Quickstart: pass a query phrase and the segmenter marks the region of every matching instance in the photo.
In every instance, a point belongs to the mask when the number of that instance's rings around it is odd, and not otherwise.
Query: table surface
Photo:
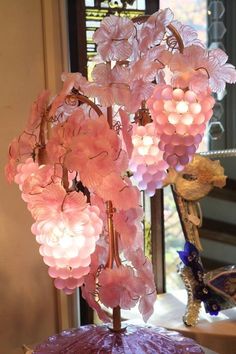
[[[154,314],[151,317],[148,322],[153,325],[164,327],[171,330],[176,330],[180,332],[184,335],[195,339],[199,344],[208,348],[220,354],[236,354],[236,308],[231,309],[220,312],[218,316],[211,316],[205,313],[203,307],[201,310],[199,322],[196,327],[186,327],[183,323],[182,318],[185,312],[187,298],[187,294],[185,290],[181,290],[170,294],[162,294],[158,296],[155,306]],[[132,311],[122,311],[122,317],[129,320],[133,323],[142,324],[142,319],[136,307]],[[212,352],[206,351],[207,354]]]

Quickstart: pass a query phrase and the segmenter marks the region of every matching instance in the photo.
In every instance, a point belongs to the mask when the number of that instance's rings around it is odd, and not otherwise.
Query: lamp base
[[[112,353],[113,354],[148,354],[171,354],[204,353],[200,346],[193,340],[185,337],[174,331],[169,331],[163,328],[159,327],[144,326],[128,325],[124,331],[118,332],[111,331],[107,325],[95,326],[97,325],[87,325],[79,328],[66,330],[56,335],[49,337],[44,343],[37,345],[33,353],[36,354],[54,354],[98,354],[96,353],[104,354]]]

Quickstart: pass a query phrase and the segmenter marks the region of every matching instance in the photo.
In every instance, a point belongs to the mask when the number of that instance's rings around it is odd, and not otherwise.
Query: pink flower
[[[201,47],[192,45],[192,46],[185,48],[183,54],[177,52],[173,54],[170,64],[170,68],[173,73],[172,84],[175,87],[185,88],[189,87],[189,88],[197,93],[206,90],[208,86],[208,77],[207,72],[202,65],[204,59],[207,58],[207,51]]]
[[[96,194],[98,194],[105,201],[111,200],[115,208],[122,210],[126,210],[132,208],[136,208],[139,202],[140,195],[137,187],[132,186],[127,179],[123,179],[115,173],[111,173],[103,178],[100,185],[95,189]]]
[[[61,184],[56,184],[52,183],[44,188],[40,194],[31,196],[29,202],[29,208],[31,212],[33,217],[37,220],[44,220],[58,218],[56,217],[62,213],[66,216],[67,211],[71,209],[71,205],[73,205],[73,212],[79,212],[86,207],[86,197],[82,193],[72,192],[67,194],[65,190]]]
[[[143,286],[143,292],[140,298],[139,305],[139,310],[143,317],[143,320],[146,322],[152,314],[154,310],[154,305],[156,301],[156,290],[152,268],[152,265],[149,259],[146,258],[141,248],[139,248],[134,251],[130,249],[126,250],[125,255],[127,259],[131,262],[136,271],[137,276],[141,279]]]
[[[118,64],[111,68],[109,63],[100,63],[95,66],[92,72],[93,81],[86,86],[85,91],[86,95],[90,97],[96,97],[99,101],[100,104],[107,107],[112,105],[115,103],[121,105],[126,105],[130,98],[130,91],[128,83],[129,76],[129,70],[126,68]]]
[[[92,72],[92,77],[93,81],[97,83],[97,84],[104,85],[110,84],[112,81],[112,71],[110,63],[100,63],[96,65],[95,65]]]
[[[72,139],[70,146],[70,150],[65,157],[65,165],[68,170],[78,171],[83,184],[94,192],[103,183],[103,179],[110,174],[113,173],[121,174],[126,170],[128,162],[126,153],[121,148],[121,141],[115,132],[116,131],[111,130],[105,117],[99,117],[99,119],[93,120],[85,120],[81,126],[79,139]],[[103,139],[105,135],[107,139]]]
[[[66,98],[71,92],[73,88],[80,89],[80,91],[83,87],[83,86],[87,84],[87,80],[79,73],[67,73],[69,74],[64,73],[62,76],[62,80],[64,81],[62,90],[60,92],[54,99],[52,103],[51,108],[49,113],[49,117],[51,117],[55,115],[58,108],[64,104]]]
[[[104,240],[100,238],[97,242],[95,251],[91,256],[90,272],[84,279],[84,283],[82,287],[82,296],[88,303],[97,313],[100,319],[105,322],[109,322],[112,320],[108,316],[105,311],[102,310],[98,300],[98,276],[105,265],[107,260],[108,244]]]
[[[109,317],[105,311],[103,311],[98,301],[95,294],[96,292],[96,279],[94,275],[93,274],[89,274],[85,277],[84,284],[82,287],[82,294],[83,298],[87,301],[88,305],[96,311],[100,319],[104,322],[111,322],[111,318]]]
[[[30,158],[34,157],[39,146],[38,138],[37,134],[31,133],[25,131],[17,138],[13,139],[9,147],[8,158],[8,163],[5,168],[5,175],[9,182],[13,182],[16,172],[16,167],[19,162],[23,163],[24,162],[29,158]]]
[[[144,56],[133,64],[130,69],[129,80],[129,85],[131,94],[128,101],[125,106],[125,107],[129,112],[134,113],[139,109],[143,100],[147,100],[152,94],[153,90],[155,86],[153,83],[159,69],[163,68],[163,64],[156,60],[163,50],[163,48],[159,48],[158,49],[152,48],[148,54]]]
[[[96,244],[96,248],[94,252],[91,256],[90,273],[94,275],[94,278],[96,278],[98,272],[99,273],[105,266],[107,261],[108,255],[108,245],[107,241],[103,236],[105,235],[102,235],[99,239]]]
[[[48,103],[48,101],[50,93],[47,89],[40,94],[36,100],[32,105],[30,115],[26,124],[26,131],[30,132],[34,131],[39,128],[41,122],[43,117],[45,116]]]
[[[68,119],[63,123],[55,125],[51,130],[51,137],[47,143],[46,148],[50,164],[51,163],[62,163],[67,152],[71,151],[71,146],[74,140],[73,139],[77,140],[80,133],[82,121],[86,119],[84,112],[79,106]]]
[[[34,173],[38,171],[39,165],[38,167],[38,163],[35,163],[32,158],[28,158],[25,162],[26,163],[22,163],[17,166],[17,172],[14,179],[15,183],[17,183],[19,186],[20,190],[22,190],[22,187],[26,179]]]
[[[128,67],[117,64],[111,69],[110,63],[101,63],[96,65],[93,70],[92,75],[94,82],[87,85],[85,91],[88,96],[96,97],[102,105],[109,106],[115,103],[126,108],[129,112],[136,112],[139,107],[140,107],[142,100],[146,100],[151,94],[154,87],[153,82],[159,70],[165,66],[158,60],[158,58],[164,50],[164,46],[160,46],[156,48],[152,48],[142,57]]]
[[[102,198],[101,198],[97,195],[93,193],[91,193],[90,196],[90,203],[92,206],[96,206],[99,210],[100,213],[99,216],[105,225],[107,221],[106,205],[105,204]],[[98,265],[99,266],[101,263],[98,264]]]
[[[173,18],[173,14],[171,10],[167,8],[168,9],[160,10],[149,17],[147,21],[143,24],[141,31],[140,29],[139,38],[139,48],[141,52],[147,52],[149,48],[153,47],[156,45],[160,44],[163,39],[166,30],[166,26],[171,22]]]
[[[112,106],[114,103],[114,98],[112,90],[109,84],[104,85],[100,85],[94,82],[92,82],[88,84],[85,90],[86,95],[92,98],[97,98],[99,102],[102,106],[107,107]]]
[[[154,305],[157,299],[156,291],[154,289],[154,291],[141,297],[140,300],[138,308],[143,317],[144,322],[147,322],[149,318],[150,318],[154,311]]]
[[[127,105],[126,104],[126,109],[131,113],[135,113],[141,106],[141,102],[144,100],[148,99],[152,94],[155,85],[152,83],[144,81],[142,78],[135,78],[132,82],[131,80],[130,88],[132,92],[131,98]]]
[[[228,57],[225,52],[220,49],[215,49],[210,51],[209,50],[208,58],[203,59],[202,66],[207,70],[209,77],[209,85],[212,91],[215,92],[224,90],[226,83],[236,83],[236,72],[235,67],[231,64],[227,63]]]
[[[24,131],[19,137],[14,139],[10,145],[9,150],[9,158],[11,158],[17,160],[17,162],[22,162],[26,160],[26,159],[35,155],[36,149],[38,146],[37,136],[35,135]]]
[[[14,181],[14,178],[17,172],[17,168],[16,170],[17,165],[16,160],[11,158],[9,158],[8,162],[5,167],[4,172],[5,170],[5,176],[8,182],[11,183]]]
[[[112,15],[108,17],[105,17],[101,23],[100,28],[98,28],[94,34],[93,39],[97,46],[97,50],[99,54],[104,61],[119,60],[124,60],[128,59],[132,52],[132,45],[128,42],[133,33],[134,29],[134,25],[130,19],[122,17]]]
[[[236,71],[234,66],[226,63],[228,57],[222,50],[218,49],[207,52],[207,50],[196,45],[192,45],[184,49],[183,54],[179,53],[174,53],[170,62],[170,68],[173,73],[172,85],[177,87],[184,88],[188,87],[197,93],[205,91],[209,86],[213,92],[224,90],[226,82],[232,83],[236,82]]]
[[[48,91],[43,91],[38,97],[31,107],[31,112],[28,120],[25,129],[19,137],[14,139],[11,144],[9,148],[9,162],[6,168],[6,174],[9,181],[13,181],[16,173],[16,166],[19,162],[23,163],[29,159],[33,162],[32,157],[33,159],[37,155],[37,151],[40,147],[39,137],[40,125],[43,117],[45,116],[46,112],[49,93]]]
[[[100,287],[99,292],[99,299],[105,306],[113,308],[119,306],[124,309],[129,309],[135,306],[139,299],[139,294],[143,292],[143,288],[142,283],[135,275],[134,271],[131,267],[127,266],[120,266],[119,268],[107,269],[103,270],[98,278]]]
[[[86,86],[88,80],[79,73],[64,72],[61,76],[61,80],[65,83],[65,88],[67,87],[72,89],[73,87],[78,90],[83,92],[83,87]],[[72,85],[73,82],[73,86]],[[69,90],[68,92],[70,92]]]
[[[143,242],[143,229],[142,225],[143,213],[142,208],[138,206],[137,208],[132,208],[125,211],[121,210],[115,213],[113,218],[114,222],[115,230],[119,233],[120,237],[120,247],[122,250],[130,248],[135,249],[141,247]]]
[[[62,177],[62,171],[60,171],[60,175],[56,172],[54,167],[50,165],[42,165],[40,166],[39,166],[37,171],[36,171],[26,178],[23,184],[22,189],[23,193],[26,194],[36,194],[41,193],[46,186],[52,183],[60,182]]]
[[[129,158],[131,157],[133,148],[132,139],[132,125],[131,123],[128,115],[124,110],[120,109],[119,112],[120,117],[121,121],[121,131],[125,148],[126,151]]]
[[[13,139],[9,147],[8,159],[8,163],[5,168],[5,174],[8,181],[11,182],[13,181],[16,174],[16,169],[17,163],[26,161],[27,159],[35,156],[38,148],[40,147],[39,136],[40,124],[42,119],[46,113],[48,99],[49,95],[49,91],[43,91],[38,97],[31,107],[31,112],[27,122],[25,130],[20,134],[18,138]]]
[[[180,22],[175,20],[171,22],[171,23],[179,33],[183,42],[185,48],[192,45],[196,45],[204,48],[205,47],[203,43],[198,39],[198,34],[196,30],[190,26],[186,25],[184,25]]]

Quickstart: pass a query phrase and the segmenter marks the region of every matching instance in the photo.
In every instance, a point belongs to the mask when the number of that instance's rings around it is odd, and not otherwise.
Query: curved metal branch
[[[99,116],[103,115],[103,112],[101,110],[95,103],[85,96],[84,95],[76,94],[76,97],[80,102],[88,104],[98,115]]]

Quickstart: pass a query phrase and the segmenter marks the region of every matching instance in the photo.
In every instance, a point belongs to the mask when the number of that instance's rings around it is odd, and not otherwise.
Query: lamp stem
[[[107,262],[106,267],[113,268],[113,267],[114,260],[118,268],[121,264],[120,257],[119,258],[118,237],[118,233],[115,231],[113,221],[113,214],[115,210],[114,209],[111,201],[107,201],[106,203],[107,217],[108,228],[109,240],[109,253]],[[113,308],[113,331],[117,332],[121,331],[121,315],[120,306],[116,306],[118,307]],[[107,110],[107,122],[112,130],[113,126],[112,107],[108,107]]]
[[[117,267],[121,266],[121,262],[119,254],[119,250],[118,241],[119,233],[115,231],[114,236],[114,259],[117,266]]]
[[[114,254],[114,232],[113,217],[113,213],[114,211],[111,200],[106,202],[107,221],[108,228],[109,244],[109,253],[107,262],[106,267],[111,268],[113,268]]]
[[[120,306],[116,306],[118,307],[113,308],[113,331],[117,332],[121,331],[122,327],[121,326],[121,315]]]

